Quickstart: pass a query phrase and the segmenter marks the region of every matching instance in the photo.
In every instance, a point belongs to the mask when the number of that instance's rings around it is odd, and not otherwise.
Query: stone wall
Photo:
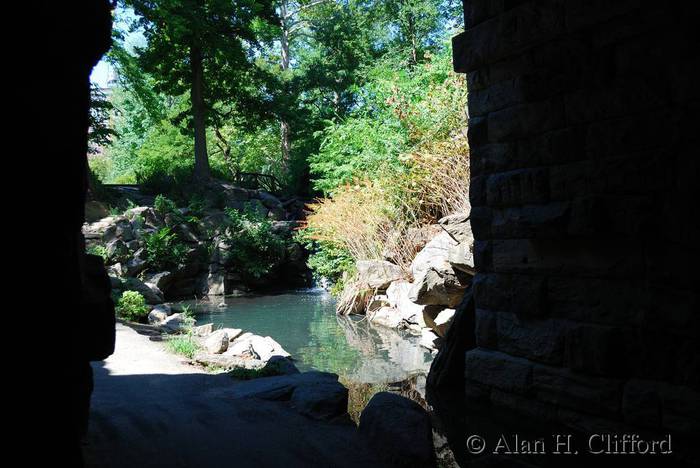
[[[691,227],[698,199],[698,131],[694,124],[699,91],[692,72],[698,65],[691,13],[675,3],[650,5],[637,1],[584,1],[580,0],[514,1],[465,0],[466,31],[453,39],[455,70],[467,74],[469,91],[469,140],[471,151],[471,201],[477,275],[474,281],[476,348],[466,352],[466,385],[468,397],[588,432],[604,429],[634,428],[685,435],[700,433],[700,362],[697,350],[699,323],[696,273],[698,229]]]

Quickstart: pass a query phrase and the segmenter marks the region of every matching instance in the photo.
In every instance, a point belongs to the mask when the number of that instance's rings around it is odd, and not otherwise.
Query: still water
[[[296,366],[302,371],[315,370],[334,372],[356,382],[367,383],[392,383],[427,374],[432,358],[431,354],[418,345],[418,338],[405,333],[373,326],[360,318],[336,317],[334,299],[325,290],[315,289],[271,295],[183,302],[194,308],[198,325],[212,323],[216,326],[238,328],[263,336],[270,336],[281,344],[294,357]]]

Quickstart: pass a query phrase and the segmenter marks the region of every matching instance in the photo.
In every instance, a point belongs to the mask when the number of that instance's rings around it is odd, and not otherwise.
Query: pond
[[[418,344],[419,339],[410,334],[371,325],[360,317],[349,318],[336,316],[334,299],[323,289],[311,289],[271,295],[182,302],[193,307],[199,325],[213,322],[215,327],[239,328],[263,336],[270,336],[281,344],[293,357],[300,371],[315,370],[333,372],[359,383],[392,383],[427,374],[432,358],[431,354]]]

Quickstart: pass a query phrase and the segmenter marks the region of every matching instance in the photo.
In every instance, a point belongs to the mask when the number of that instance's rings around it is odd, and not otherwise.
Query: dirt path
[[[162,343],[150,341],[147,336],[141,335],[135,330],[117,322],[116,331],[116,345],[115,353],[104,361],[103,367],[111,375],[128,375],[161,374],[171,375],[176,374],[187,374],[204,373],[201,369],[186,363],[178,356],[166,350]]]
[[[254,397],[256,390],[269,384],[278,385],[292,378],[309,376],[313,374],[268,378],[245,382],[236,382],[226,375],[211,375],[181,362],[178,357],[167,352],[162,345],[118,323],[116,352],[110,358],[93,366],[95,385],[92,401],[90,428],[84,446],[87,467],[123,468],[152,467],[303,467],[325,466],[330,467],[379,466],[357,435],[353,425],[314,420],[301,415],[284,402]]]

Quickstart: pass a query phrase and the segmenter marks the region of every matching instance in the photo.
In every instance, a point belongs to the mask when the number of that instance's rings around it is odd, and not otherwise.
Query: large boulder
[[[386,291],[386,295],[390,306],[397,310],[402,319],[410,323],[414,323],[422,327],[425,326],[423,315],[424,306],[417,304],[410,299],[411,284],[406,281],[397,281],[392,283]]]
[[[185,314],[177,313],[170,316],[161,324],[161,328],[165,331],[169,333],[178,333],[186,331],[191,327],[192,321],[185,316]]]
[[[163,294],[163,291],[167,290],[172,282],[174,277],[173,273],[168,271],[165,271],[152,274],[147,274],[144,279],[144,283],[149,287],[154,290],[156,290]]]
[[[167,320],[168,316],[167,314],[159,310],[154,309],[149,312],[147,319],[149,324],[154,325],[161,325]]]
[[[207,336],[213,332],[213,325],[212,323],[208,323],[203,325],[194,327],[192,330],[193,335],[201,337],[203,337]]]
[[[455,307],[460,301],[463,296],[465,290],[469,283],[469,279],[455,273],[451,266],[447,265],[447,267],[441,270],[433,269],[428,270],[421,276],[416,279],[409,292],[409,299],[417,304],[426,305],[442,305],[450,307]]]
[[[442,231],[426,244],[426,246],[418,252],[411,264],[411,271],[414,278],[418,278],[422,276],[430,269],[444,270],[451,269],[447,260],[450,247],[460,244],[447,232]]]
[[[332,420],[346,415],[348,407],[348,389],[346,388],[336,380],[327,379],[316,383],[312,385],[301,385],[296,387],[292,393],[290,400],[291,405],[299,412],[314,419],[327,420]]]
[[[411,269],[414,279],[409,295],[410,300],[420,305],[441,305],[451,307],[455,307],[461,299],[465,289],[471,281],[471,275],[462,270],[456,270],[449,261],[450,253],[455,248],[459,249],[462,243],[457,236],[464,237],[464,230],[469,228],[469,222],[450,225],[436,236],[417,254],[411,265]],[[452,233],[450,229],[456,233]]]
[[[358,430],[360,434],[375,453],[379,459],[391,466],[427,468],[436,466],[433,444],[432,429],[430,418],[426,411],[415,402],[394,393],[380,392],[373,396],[361,414]]]
[[[221,330],[226,332],[229,338],[230,343],[231,342],[233,341],[242,334],[242,329],[230,328],[222,328]]]
[[[455,313],[455,309],[448,308],[444,308],[441,306],[427,306],[424,312],[424,317],[426,325],[432,329],[437,335],[444,338],[453,320]]]
[[[387,261],[381,260],[363,260],[356,263],[358,275],[358,281],[363,285],[372,289],[385,290],[392,282],[400,279],[404,276],[400,267]]]
[[[225,330],[217,330],[209,335],[204,341],[204,347],[209,353],[216,354],[220,354],[224,352],[228,349],[229,343],[229,336]]]
[[[432,329],[424,328],[421,332],[420,345],[431,351],[435,351],[439,349],[442,345],[443,339],[435,333]]]
[[[146,254],[143,248],[136,250],[126,262],[125,272],[129,276],[137,276],[147,268]]]
[[[273,356],[290,357],[290,354],[282,348],[282,346],[269,336],[263,337],[252,335],[250,343],[251,349],[254,357],[265,362],[269,361]]]
[[[160,304],[164,302],[164,297],[162,291],[136,278],[129,278],[123,282],[123,288],[126,290],[138,291],[144,298],[147,304]]]
[[[236,356],[258,360],[264,363],[270,361],[275,356],[286,358],[292,357],[282,346],[269,336],[263,337],[249,333],[240,334],[240,330],[236,329],[232,329],[239,335],[228,345],[228,349],[224,354],[231,356]]]
[[[374,312],[369,314],[368,317],[371,323],[374,324],[384,326],[390,328],[398,328],[402,321],[402,319],[398,311],[391,307],[382,307]]]

